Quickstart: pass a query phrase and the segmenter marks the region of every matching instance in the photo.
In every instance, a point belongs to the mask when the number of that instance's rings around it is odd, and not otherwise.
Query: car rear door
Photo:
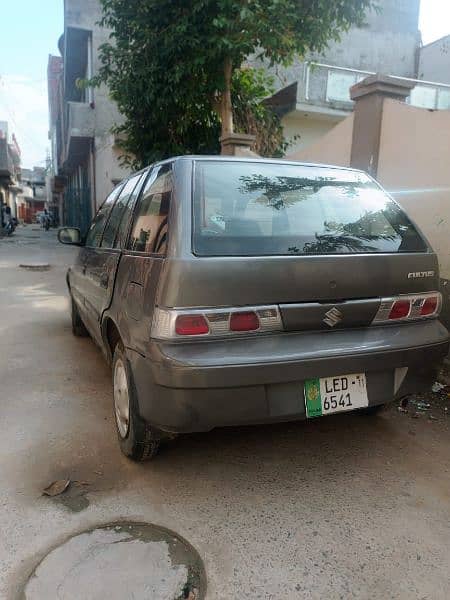
[[[113,291],[116,271],[119,263],[121,251],[120,246],[115,242],[119,234],[120,226],[128,205],[132,200],[134,195],[138,193],[139,183],[142,177],[142,172],[127,180],[115,201],[102,235],[100,245],[90,248],[86,268],[86,285],[85,302],[87,306],[91,323],[96,335],[100,336],[100,322],[103,311],[109,306]]]
[[[167,162],[152,168],[143,186],[142,192],[137,202],[128,243],[121,259],[118,272],[115,296],[123,318],[121,322],[121,333],[125,339],[130,340],[130,347],[144,354],[149,337],[157,287],[166,254],[169,232],[169,214],[172,197],[172,165]]]
[[[88,284],[86,271],[90,256],[94,250],[100,245],[104,229],[113,206],[122,188],[122,184],[115,188],[102,204],[94,218],[86,237],[84,245],[80,250],[76,263],[70,270],[69,279],[71,294],[86,322],[89,328],[91,321],[89,309],[89,303],[86,303],[86,295],[88,291]]]

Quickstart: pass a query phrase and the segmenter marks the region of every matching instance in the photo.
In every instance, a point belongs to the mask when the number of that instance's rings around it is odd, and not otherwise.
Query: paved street
[[[116,443],[112,411],[110,372],[99,351],[89,339],[75,339],[71,333],[64,273],[74,254],[73,249],[57,245],[55,233],[30,228],[18,230],[12,240],[0,239],[0,425],[0,599],[17,600],[32,569],[51,549],[87,529],[121,520],[151,523],[171,529],[191,543],[204,562],[208,583],[207,599],[395,599],[446,600],[450,594],[450,417],[441,403],[427,413],[415,418],[394,408],[375,418],[347,415],[308,422],[265,427],[233,428],[181,437],[151,463],[136,465],[123,458]],[[67,477],[75,482],[64,495],[53,498],[42,496],[42,490],[53,481]],[[25,270],[17,265],[31,260],[51,263],[50,271]]]

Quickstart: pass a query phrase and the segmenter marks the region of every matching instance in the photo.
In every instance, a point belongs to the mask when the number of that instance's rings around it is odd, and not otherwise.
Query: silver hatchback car
[[[156,164],[124,180],[102,204],[85,239],[74,227],[59,230],[60,241],[82,246],[75,264],[66,274],[71,297],[73,331],[77,335],[91,334],[113,365],[114,411],[122,452],[136,461],[154,456],[161,440],[176,433],[206,431],[219,426],[262,423],[312,418],[350,410],[371,412],[398,397],[427,389],[449,347],[448,332],[439,320],[441,300],[437,259],[426,240],[397,204],[365,173],[349,169],[272,160],[183,156]]]

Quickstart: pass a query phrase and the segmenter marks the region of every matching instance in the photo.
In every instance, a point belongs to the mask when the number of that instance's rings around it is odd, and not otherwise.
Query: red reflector
[[[230,323],[230,331],[253,331],[259,329],[260,325],[258,315],[254,312],[236,312],[231,314]]]
[[[420,314],[421,316],[425,316],[430,315],[436,312],[438,305],[438,298],[436,297],[430,297],[425,300],[425,301],[421,309]]]
[[[209,333],[209,327],[207,322],[204,316],[200,315],[179,315],[176,319],[175,330],[177,335],[200,335]]]
[[[404,318],[408,316],[410,312],[411,304],[410,300],[398,300],[394,302],[389,315],[389,319],[399,319]]]

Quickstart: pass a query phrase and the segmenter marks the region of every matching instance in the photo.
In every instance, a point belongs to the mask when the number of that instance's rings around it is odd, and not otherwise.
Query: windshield
[[[419,252],[428,250],[425,243],[412,224],[395,202],[364,173],[336,169],[274,163],[210,161],[197,161],[195,170],[193,250],[196,255],[300,255],[317,254]]]

